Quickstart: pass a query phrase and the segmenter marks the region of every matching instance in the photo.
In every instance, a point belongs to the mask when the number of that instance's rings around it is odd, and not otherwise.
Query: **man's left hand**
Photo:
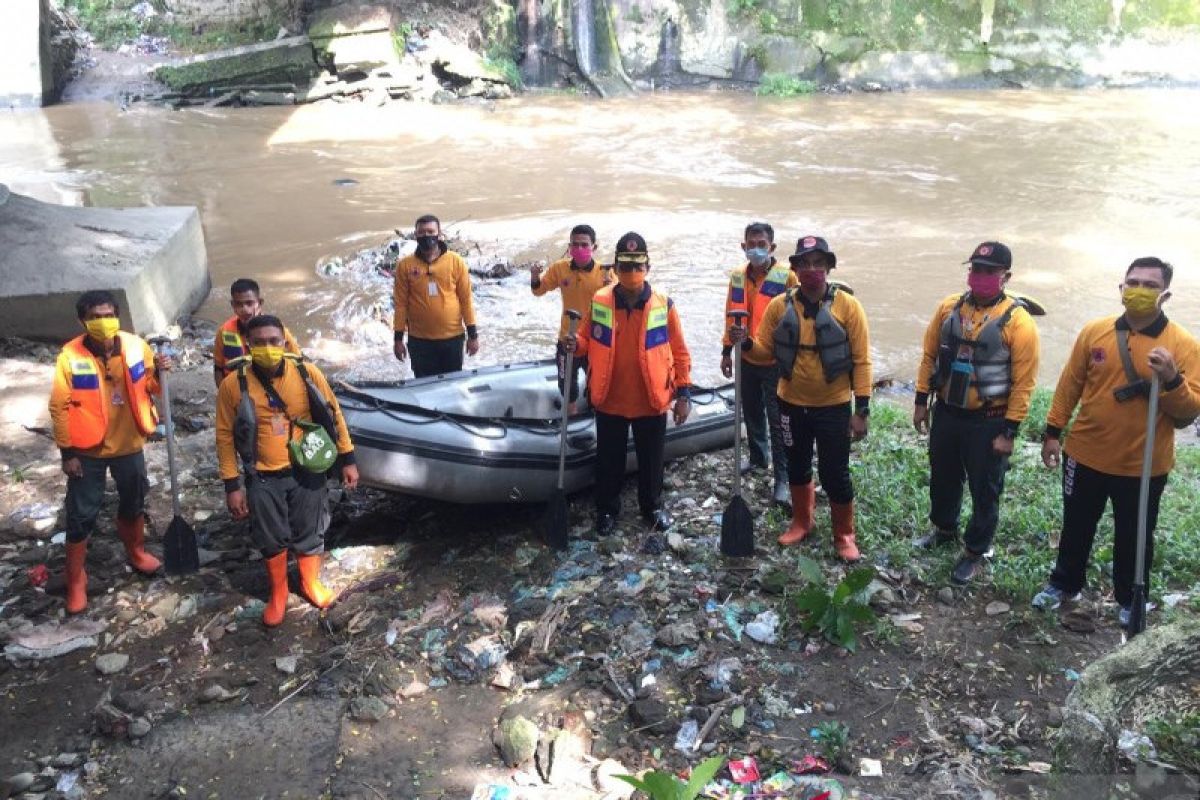
[[[1014,440],[1003,433],[997,435],[992,441],[992,446],[994,454],[1001,456],[1008,456],[1012,454],[1014,447]]]
[[[468,338],[466,344],[466,352],[468,356],[475,356],[478,352],[480,347],[478,337],[474,338]]]
[[[162,372],[170,371],[173,367],[173,360],[170,356],[160,353],[159,353],[154,356],[154,362],[156,370]]]
[[[852,414],[850,418],[849,429],[849,434],[852,441],[859,441],[865,438],[868,434],[868,422],[867,418],[858,414]]]
[[[345,489],[352,490],[357,487],[359,480],[359,473],[356,465],[352,464],[347,464],[342,467],[342,484]]]
[[[1178,370],[1173,355],[1164,347],[1159,346],[1152,349],[1147,357],[1150,368],[1159,376],[1161,383],[1169,383],[1177,378]]]
[[[685,397],[678,397],[675,402],[673,412],[674,424],[679,425],[684,424],[690,413],[690,400]]]

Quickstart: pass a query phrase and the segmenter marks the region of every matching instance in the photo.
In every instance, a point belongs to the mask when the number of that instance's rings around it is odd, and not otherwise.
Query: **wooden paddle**
[[[734,346],[733,358],[735,395],[734,420],[735,437],[733,467],[733,491],[732,496],[722,516],[720,550],[723,555],[735,557],[744,557],[752,555],[754,550],[753,516],[742,495],[741,486],[741,426],[742,422],[741,407],[741,382],[742,352],[740,343]],[[745,311],[734,311],[729,313],[735,327],[742,328],[749,314]]]
[[[564,487],[565,463],[570,403],[570,389],[574,381],[574,348],[566,351],[562,399],[557,486],[551,497],[545,513],[543,535],[547,545],[560,550],[567,548],[568,543],[569,523],[569,510]],[[569,318],[568,335],[575,336],[581,315],[577,310],[566,310],[565,315]]]
[[[167,444],[173,517],[165,533],[163,541],[164,563],[166,571],[171,574],[182,574],[196,572],[199,568],[199,557],[195,531],[181,515],[176,462],[176,449],[169,388],[169,373],[158,373],[162,396],[162,403]],[[163,353],[168,340],[161,338],[154,340],[159,353]]]

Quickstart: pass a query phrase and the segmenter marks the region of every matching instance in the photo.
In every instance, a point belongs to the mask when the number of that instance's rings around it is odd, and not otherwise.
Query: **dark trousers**
[[[969,488],[972,502],[972,514],[963,538],[965,547],[971,554],[980,555],[991,549],[999,518],[999,506],[1009,459],[994,452],[992,442],[1005,428],[1005,418],[966,414],[937,403],[933,410],[929,442],[931,522],[941,530],[957,532],[962,508],[964,484]]]
[[[323,550],[323,538],[329,523],[328,491],[324,483],[318,488],[304,487],[291,474],[275,476],[256,475],[247,479],[246,490],[250,516],[251,539],[267,559],[287,549],[302,555],[320,554]]]
[[[408,348],[411,357],[414,374],[417,378],[461,371],[463,363],[465,334],[447,339],[432,339],[410,338]]]
[[[111,473],[118,493],[118,518],[126,520],[135,520],[142,515],[149,486],[143,451],[132,454],[110,458],[79,457],[83,472],[80,478],[68,478],[65,502],[67,541],[82,542],[92,534],[103,503],[107,474]]]
[[[666,414],[634,418],[611,415],[597,411],[595,415],[597,442],[595,496],[597,513],[618,516],[620,509],[620,492],[625,473],[628,436],[632,427],[638,470],[638,503],[641,513],[647,514],[660,509],[663,479]]]
[[[572,373],[570,377],[569,402],[576,402],[579,395],[579,380],[581,373],[586,373],[587,360],[586,356],[575,355],[572,362]],[[560,343],[556,348],[556,358],[558,385],[561,394],[564,390],[564,385],[566,381],[566,353]]]
[[[812,462],[815,444],[820,482],[831,502],[841,504],[853,502],[854,490],[849,469],[850,441],[849,426],[851,408],[849,403],[823,407],[795,406],[779,398],[781,436],[787,452],[789,483],[793,486],[801,486],[812,482]]]
[[[1113,565],[1114,595],[1119,605],[1128,607],[1132,601],[1132,588],[1134,583],[1140,478],[1110,475],[1090,468],[1068,457],[1063,462],[1062,488],[1063,498],[1063,527],[1056,563],[1050,578],[1050,584],[1070,594],[1080,592],[1086,584],[1086,570],[1099,521],[1110,499],[1112,503],[1114,527]],[[1144,580],[1148,590],[1153,551],[1153,535],[1157,520],[1160,500],[1169,476],[1165,475],[1151,477],[1148,511]]]
[[[777,390],[779,378],[778,368],[774,365],[762,366],[743,361],[741,365],[742,418],[745,425],[750,463],[759,466],[767,466],[769,459],[774,465],[776,477],[782,480],[787,480],[787,457],[780,424],[780,414]]]

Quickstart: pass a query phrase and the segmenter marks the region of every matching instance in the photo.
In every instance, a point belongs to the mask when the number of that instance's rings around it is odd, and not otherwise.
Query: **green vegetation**
[[[747,18],[754,14],[761,6],[762,0],[727,0],[727,12],[730,17],[739,18]]]
[[[503,76],[506,82],[513,88],[518,90],[523,88],[523,82],[519,68],[513,55],[510,50],[504,47],[493,45],[486,52],[483,59],[485,66]]]
[[[152,3],[159,14],[140,21],[130,10],[137,0],[66,0],[66,8],[75,14],[82,28],[90,33],[101,48],[112,49],[143,34],[168,38],[177,46],[185,50],[197,53],[274,39],[283,21],[280,16],[273,14],[261,18],[235,23],[210,24],[194,26],[164,19],[162,13],[166,7],[160,2]]]
[[[620,775],[616,777],[641,791],[651,800],[695,800],[722,767],[725,761],[724,756],[713,756],[698,764],[692,771],[690,778],[686,783],[669,772],[654,770],[645,773],[641,779],[628,775]]]
[[[852,467],[857,493],[858,540],[867,558],[915,571],[922,579],[938,584],[946,582],[959,552],[955,547],[926,553],[914,550],[911,541],[928,530],[928,481],[927,440],[912,431],[910,406],[880,401],[872,409],[870,437],[856,449]],[[1023,427],[1008,473],[990,578],[996,592],[1016,603],[1026,603],[1044,584],[1054,563],[1061,522],[1060,473],[1043,467],[1037,442],[1050,403],[1051,391],[1039,388],[1034,394],[1030,418]],[[1164,592],[1193,590],[1200,574],[1200,447],[1179,447],[1177,462],[1161,504],[1153,566],[1151,596],[1160,601]],[[1087,578],[1090,587],[1111,591],[1111,511],[1101,520]],[[969,493],[964,500],[963,526],[970,511]]]
[[[1200,713],[1193,712],[1185,714],[1147,721],[1146,732],[1153,742],[1161,759],[1195,775],[1200,775]]]
[[[780,97],[790,97],[815,93],[818,87],[816,82],[781,73],[765,73],[755,93],[761,96]]]
[[[407,42],[409,38],[415,30],[413,23],[409,21],[405,21],[392,32],[392,38],[393,48],[398,59],[403,59],[406,53],[407,47]]]
[[[807,632],[819,631],[827,640],[852,652],[856,651],[858,629],[876,617],[867,603],[866,589],[873,579],[875,572],[873,567],[862,567],[849,571],[831,592],[827,587],[820,566],[810,558],[801,555],[798,559],[798,572],[807,584],[790,597],[793,610],[799,615],[801,627]]]
[[[840,721],[825,721],[817,724],[815,737],[822,756],[831,762],[835,762],[848,753],[850,728]]]

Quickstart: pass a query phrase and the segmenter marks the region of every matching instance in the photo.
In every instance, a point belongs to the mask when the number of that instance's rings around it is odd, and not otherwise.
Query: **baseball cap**
[[[802,257],[812,252],[821,252],[827,255],[831,269],[836,267],[837,259],[836,254],[832,251],[824,238],[817,236],[807,235],[798,239],[795,253],[789,257],[789,262],[794,265],[798,263]]]
[[[987,241],[978,245],[965,263],[970,263],[993,267],[1000,267],[1010,271],[1012,265],[1012,256],[1010,248],[1002,243],[994,241]]]
[[[623,254],[638,255],[648,255],[648,250],[645,239],[638,233],[630,231],[621,236],[617,242],[615,250],[618,256]]]

